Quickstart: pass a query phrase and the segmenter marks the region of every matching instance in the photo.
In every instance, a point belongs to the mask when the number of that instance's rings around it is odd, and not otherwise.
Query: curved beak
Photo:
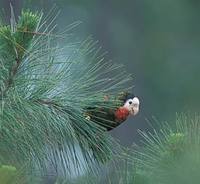
[[[139,110],[139,106],[137,107],[132,107],[130,113],[130,115],[136,116],[134,115],[138,114]]]
[[[139,110],[139,107],[140,103],[138,98],[136,97],[133,98],[133,104],[132,102],[131,107],[130,114],[134,116],[137,114],[138,114]]]

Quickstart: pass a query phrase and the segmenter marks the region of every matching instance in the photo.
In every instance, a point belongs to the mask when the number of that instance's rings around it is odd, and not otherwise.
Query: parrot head
[[[129,99],[127,100],[124,105],[123,108],[126,108],[129,112],[129,114],[134,116],[135,115],[139,112],[139,107],[140,103],[138,98],[137,97],[133,97],[135,98]]]
[[[129,115],[134,116],[139,112],[139,107],[140,103],[138,98],[133,96],[131,97],[129,96],[131,95],[127,96],[128,97],[124,99],[124,103],[123,106],[119,107],[116,111],[115,114],[115,119],[117,122],[121,122],[126,120]]]

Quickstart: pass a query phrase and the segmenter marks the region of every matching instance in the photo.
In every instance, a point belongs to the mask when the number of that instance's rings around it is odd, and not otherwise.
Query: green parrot
[[[122,123],[127,119],[129,115],[135,116],[139,111],[139,107],[140,103],[138,97],[137,97],[132,94],[128,92],[120,92],[115,98],[107,96],[104,97],[104,99],[101,104],[96,107],[90,107],[86,108],[85,114],[85,118],[94,122],[102,126],[108,131],[109,131],[118,126]]]

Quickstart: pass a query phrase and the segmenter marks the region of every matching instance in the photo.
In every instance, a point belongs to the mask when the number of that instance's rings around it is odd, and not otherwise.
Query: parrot
[[[135,116],[139,111],[140,102],[138,97],[137,97],[131,93],[127,92],[121,92],[114,98],[107,96],[109,95],[104,96],[104,99],[102,104],[95,107],[90,107],[86,108],[85,114],[85,118],[94,122],[103,127],[108,131],[109,131],[115,128],[121,124],[130,116]]]

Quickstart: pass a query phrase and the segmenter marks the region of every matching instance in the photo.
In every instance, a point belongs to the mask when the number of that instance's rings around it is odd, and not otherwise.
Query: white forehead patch
[[[129,111],[131,115],[136,115],[139,111],[139,107],[140,103],[138,98],[136,97],[132,98],[134,99],[128,99],[125,103],[123,107],[125,107]]]
[[[140,103],[138,98],[136,97],[132,98],[134,99],[129,99],[125,102],[124,106],[135,105],[139,105]]]
[[[138,104],[139,106],[140,103],[138,98],[136,97],[135,96],[132,100],[132,101],[134,104]]]

